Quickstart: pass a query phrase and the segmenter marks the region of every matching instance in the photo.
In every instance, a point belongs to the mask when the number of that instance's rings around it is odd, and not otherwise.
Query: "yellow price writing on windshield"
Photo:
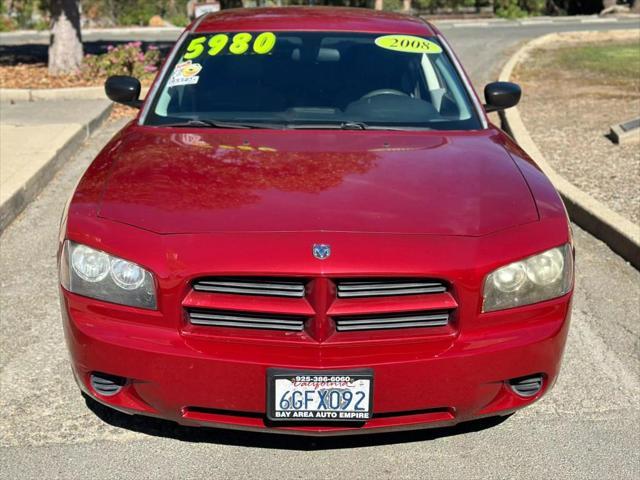
[[[276,41],[276,36],[271,32],[263,32],[257,36],[253,44],[253,51],[258,54],[266,54],[270,52],[274,48]]]
[[[208,44],[210,48],[208,52],[209,55],[214,56],[220,53],[228,43],[229,39],[228,35],[222,34],[216,34],[209,39]]]
[[[206,37],[202,36],[204,37],[199,37],[191,40],[191,41],[187,47],[187,53],[184,54],[183,58],[187,60],[197,58],[203,53],[204,49],[204,42],[206,41]]]
[[[207,51],[208,55],[213,56],[223,53],[226,47],[228,53],[235,55],[239,55],[250,53],[261,55],[267,54],[271,52],[275,46],[277,38],[275,34],[271,32],[263,32],[254,37],[253,34],[246,32],[242,32],[231,35],[222,33],[211,36],[207,42],[207,37],[203,36],[192,39],[187,47],[186,52],[182,57],[186,60],[191,60],[197,58],[203,54],[206,46],[210,47]]]
[[[435,43],[420,37],[405,35],[388,35],[384,36],[378,37],[375,40],[375,44],[380,47],[391,50],[408,53],[415,53],[438,54],[442,52],[441,47]]]

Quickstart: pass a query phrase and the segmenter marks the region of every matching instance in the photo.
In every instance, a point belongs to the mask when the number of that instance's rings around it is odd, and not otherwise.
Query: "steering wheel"
[[[387,95],[410,96],[406,93],[395,89],[386,88],[374,90],[362,96],[359,100],[365,100],[376,96]]]

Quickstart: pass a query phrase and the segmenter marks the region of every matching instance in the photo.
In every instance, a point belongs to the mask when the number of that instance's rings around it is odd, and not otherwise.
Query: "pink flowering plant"
[[[86,55],[83,62],[82,73],[84,77],[89,79],[102,78],[114,75],[127,75],[135,77],[142,81],[153,79],[160,65],[161,60],[158,48],[154,46],[149,46],[146,51],[143,51],[141,42],[137,41],[118,46],[108,45],[107,53],[99,55]]]

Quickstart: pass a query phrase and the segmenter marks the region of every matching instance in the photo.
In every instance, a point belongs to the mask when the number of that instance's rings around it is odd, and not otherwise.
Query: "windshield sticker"
[[[202,70],[202,65],[198,63],[194,63],[190,60],[177,64],[168,82],[167,86],[168,88],[177,86],[198,84],[199,79],[198,73]]]
[[[222,33],[216,34],[212,36],[207,40],[206,36],[198,37],[191,40],[183,57],[186,60],[191,60],[200,57],[206,51],[209,56],[215,56],[219,54],[228,53],[233,55],[254,54],[262,55],[270,53],[275,46],[277,38],[275,34],[271,32],[264,32],[260,33],[254,38],[253,34],[246,32],[237,33],[232,36]]]
[[[400,52],[411,53],[438,54],[442,52],[441,47],[435,43],[420,37],[405,35],[388,35],[384,36],[378,37],[375,40],[375,44],[380,47],[386,49]]]

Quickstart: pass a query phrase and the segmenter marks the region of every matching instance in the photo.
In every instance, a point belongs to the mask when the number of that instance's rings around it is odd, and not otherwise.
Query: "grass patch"
[[[573,48],[560,49],[557,53],[557,62],[560,67],[572,70],[584,71],[609,76],[620,81],[637,80],[640,76],[640,45],[633,43],[613,43],[605,45],[594,44]]]
[[[534,51],[529,59],[517,68],[514,77],[518,80],[531,80],[549,83],[563,82],[569,88],[583,86],[623,87],[622,89],[631,92],[640,92],[640,43],[627,41],[627,42],[588,43],[577,46],[558,46]]]

